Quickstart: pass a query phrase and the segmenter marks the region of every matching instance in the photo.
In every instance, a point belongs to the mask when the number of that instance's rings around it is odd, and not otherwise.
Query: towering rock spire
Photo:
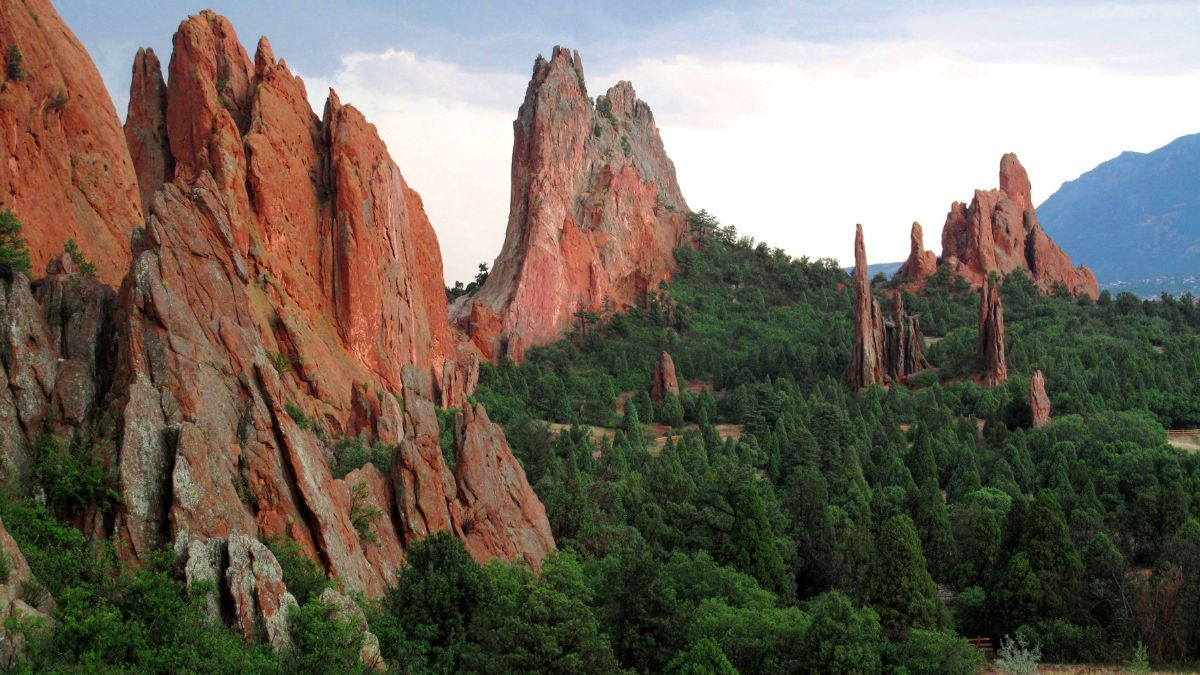
[[[1033,427],[1038,428],[1046,426],[1050,423],[1051,402],[1046,391],[1044,375],[1041,370],[1036,370],[1033,375],[1030,382],[1030,390],[1029,394],[1032,423]]]
[[[937,266],[937,257],[933,252],[924,249],[923,232],[921,225],[914,221],[911,228],[910,239],[910,254],[906,261],[896,273],[896,279],[920,284],[927,277],[935,273]]]
[[[980,299],[977,348],[983,359],[984,369],[982,379],[984,386],[993,386],[1007,382],[1008,370],[1006,362],[1004,317],[998,284],[989,278],[980,289]]]
[[[2,85],[0,100],[0,141],[3,145],[4,161],[0,161],[0,210],[11,209],[23,225],[22,236],[29,246],[35,277],[44,274],[48,262],[62,253],[65,242],[71,238],[95,265],[98,278],[112,286],[118,285],[129,264],[131,232],[142,224],[137,181],[117,115],[98,71],[83,46],[63,22],[48,0],[0,0],[0,43],[5,46],[4,60],[19,56],[20,64]]]
[[[642,302],[674,270],[674,248],[687,241],[687,208],[649,107],[638,99],[629,82],[619,82],[593,102],[587,96],[583,67],[578,53],[556,46],[549,61],[539,57],[514,127],[511,204],[505,242],[484,286],[472,297],[464,297],[452,309],[452,318],[470,332],[473,341],[488,359],[507,355],[519,360],[527,348],[559,338],[578,310],[599,312],[608,307],[617,310]]]
[[[162,75],[160,62],[152,49],[139,49],[134,59],[125,129],[126,140],[137,177],[143,213],[148,212],[150,201],[154,193],[173,177],[174,167],[168,142],[166,121],[167,99],[167,89]]]
[[[1000,190],[977,190],[969,206],[957,201],[952,205],[942,232],[942,262],[953,273],[961,275],[973,284],[981,286],[992,271],[1003,274],[1020,269],[1029,274],[1040,288],[1048,292],[1060,284],[1076,295],[1098,296],[1098,287],[1094,274],[1085,266],[1073,267],[1070,258],[1048,238],[1038,221],[1032,202],[1030,182],[1027,173],[1014,154],[1003,155],[1000,165]],[[906,273],[906,278],[916,280],[916,276]]]
[[[883,321],[879,305],[872,293],[862,227],[860,223],[856,226],[855,247],[855,284],[856,300],[854,341],[849,375],[851,387],[856,391],[874,384],[883,384],[886,370],[884,364]]]

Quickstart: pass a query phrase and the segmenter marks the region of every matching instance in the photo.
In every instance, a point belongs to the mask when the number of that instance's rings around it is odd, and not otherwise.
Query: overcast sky
[[[688,203],[790,253],[851,261],[854,223],[863,222],[871,262],[901,261],[907,254],[909,225],[916,219],[925,226],[926,247],[940,252],[940,229],[952,200],[969,201],[973,188],[995,188],[1000,155],[1016,151],[1030,174],[1037,203],[1060,185],[1125,150],[1149,151],[1200,128],[1200,2],[1009,2],[1002,8],[971,2],[695,2],[685,6],[630,0],[600,3],[316,1],[308,0],[211,1],[206,5],[230,17],[249,52],[263,33],[271,39],[276,55],[306,79],[310,99],[319,113],[329,86],[374,121],[410,185],[420,192],[440,240],[447,280],[471,278],[479,261],[491,262],[500,249],[507,219],[512,128],[534,57],[560,43],[580,50],[593,95],[626,78],[652,107]],[[118,3],[59,0],[56,7],[96,60],[122,117],[127,101],[132,57],[138,46],[154,47],[165,64],[178,21],[204,7],[174,0],[136,0]]]

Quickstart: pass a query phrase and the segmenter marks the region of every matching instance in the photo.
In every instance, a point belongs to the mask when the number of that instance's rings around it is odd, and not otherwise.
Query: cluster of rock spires
[[[1073,267],[1070,258],[1048,237],[1038,221],[1027,173],[1014,154],[1005,154],[1000,161],[1000,189],[977,190],[970,205],[953,202],[942,232],[942,258],[924,248],[922,225],[912,223],[909,256],[894,276],[904,289],[918,290],[942,267],[980,289],[978,348],[984,366],[979,380],[988,387],[1007,382],[1008,372],[1005,356],[1003,310],[994,274],[1003,275],[1018,269],[1028,273],[1038,287],[1047,293],[1061,286],[1076,296],[1098,297],[1098,286],[1094,274],[1085,266]],[[893,291],[895,314],[890,322],[882,316],[867,279],[861,225],[857,230],[855,251],[857,304],[855,318],[855,340],[849,377],[854,390],[874,384],[905,381],[908,376],[930,367],[920,351],[920,334],[915,317],[905,317],[899,293]],[[1048,399],[1044,408],[1048,419]]]
[[[942,254],[940,260],[924,248],[922,226],[913,222],[910,255],[896,274],[896,279],[905,281],[911,289],[922,286],[927,278],[936,272],[939,264],[976,286],[982,286],[992,271],[1003,275],[1015,270],[1025,271],[1043,291],[1050,291],[1060,284],[1077,296],[1086,294],[1094,299],[1098,297],[1098,284],[1092,271],[1085,266],[1073,267],[1071,260],[1048,236],[1040,224],[1033,204],[1028,174],[1015,155],[1010,153],[1003,156],[1000,163],[999,189],[976,190],[970,205],[953,202],[942,231]]]
[[[861,223],[856,226],[855,249],[855,289],[856,295],[855,332],[849,376],[851,386],[855,391],[874,384],[903,384],[910,376],[932,367],[923,355],[922,339],[918,316],[905,314],[902,298],[898,292],[892,294],[893,314],[889,317],[885,317],[871,287]]]
[[[689,241],[686,206],[649,107],[637,98],[630,82],[621,81],[593,101],[588,97],[580,54],[556,46],[549,61],[539,57],[514,127],[511,204],[505,242],[484,285],[474,295],[461,297],[451,309],[452,320],[467,332],[484,357],[495,359],[508,356],[520,362],[526,349],[558,339],[577,311],[619,310],[643,301],[674,270],[674,249]]]
[[[170,545],[195,573],[223,578],[233,604],[220,604],[244,629],[261,619],[270,631],[272,616],[289,603],[262,538],[291,538],[346,591],[376,597],[394,580],[408,544],[430,532],[452,530],[477,559],[520,559],[536,568],[554,545],[546,515],[496,424],[466,400],[478,380],[478,355],[449,326],[438,243],[416,192],[407,185],[372,125],[331,91],[320,119],[309,107],[304,85],[261,39],[252,61],[227,19],[207,11],[187,18],[175,33],[167,82],[153,50],[137,51],[126,126],[122,131],[94,64],[47,0],[0,0],[0,38],[21,50],[27,77],[2,84],[0,119],[9,160],[0,167],[0,208],[12,208],[22,222],[39,281],[17,274],[0,282],[0,462],[22,485],[34,438],[48,432],[89,446],[113,474],[121,501],[113,513],[86,513],[79,524],[91,536],[116,538],[119,555],[131,565],[159,546]],[[357,436],[395,446],[389,466],[366,465],[338,479],[330,472],[331,448],[326,438]],[[462,408],[454,423],[455,469],[449,469],[440,446],[436,406]],[[349,513],[364,496],[381,514],[370,538],[356,530]],[[96,266],[97,279],[82,274],[62,247],[71,238]],[[620,100],[620,86],[612,103],[623,119],[641,119],[640,104]],[[20,607],[9,597],[0,615]]]

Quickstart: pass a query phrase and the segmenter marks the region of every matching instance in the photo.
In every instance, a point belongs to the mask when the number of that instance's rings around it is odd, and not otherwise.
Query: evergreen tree
[[[937,597],[937,588],[929,574],[913,522],[906,515],[898,515],[890,518],[883,524],[867,579],[866,598],[879,614],[881,626],[886,634],[893,639],[902,639],[911,628],[937,629],[945,626],[946,620]]]

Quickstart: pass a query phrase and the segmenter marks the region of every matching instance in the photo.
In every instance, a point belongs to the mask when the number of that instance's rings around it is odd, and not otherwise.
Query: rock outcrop
[[[1000,188],[996,190],[977,190],[969,206],[957,201],[952,205],[942,232],[942,264],[974,285],[981,286],[993,271],[1003,275],[1015,270],[1021,270],[1029,274],[1039,287],[1048,292],[1061,285],[1075,295],[1098,297],[1098,286],[1094,275],[1086,266],[1074,267],[1068,255],[1051,241],[1038,221],[1032,200],[1028,175],[1016,156],[1010,153],[1003,156],[1000,165]],[[906,272],[906,279],[915,280],[919,278]]]
[[[852,388],[856,391],[874,384],[883,385],[891,383],[902,384],[912,375],[932,367],[924,356],[918,316],[907,315],[904,309],[902,297],[897,291],[892,294],[893,313],[886,318],[872,291],[861,224],[856,226],[855,249],[855,331],[848,377]]]
[[[652,399],[656,402],[661,402],[667,393],[678,396],[680,392],[678,382],[676,369],[672,357],[665,350],[654,364],[654,368],[651,392]]]
[[[910,253],[906,261],[894,275],[897,280],[909,282],[916,285],[922,284],[924,279],[936,273],[937,267],[937,257],[933,251],[924,249],[923,232],[921,225],[917,222],[913,222],[910,237]]]
[[[123,198],[134,214],[146,203],[145,224],[126,235],[125,269],[118,293],[80,272],[71,256],[60,253],[45,263],[46,277],[32,283],[18,272],[0,283],[0,459],[25,491],[32,439],[47,432],[92,450],[114,479],[120,502],[104,513],[69,514],[88,536],[113,540],[121,560],[134,565],[165,544],[187,561],[188,577],[211,579],[230,592],[229,603],[211,597],[208,609],[218,615],[225,606],[244,633],[261,623],[271,644],[286,645],[286,609],[292,602],[264,539],[290,539],[346,591],[376,598],[394,579],[406,547],[423,534],[445,529],[460,536],[476,559],[518,559],[536,567],[554,544],[544,512],[502,436],[480,408],[471,410],[452,471],[441,454],[435,403],[462,407],[478,379],[478,357],[450,335],[438,243],[417,194],[409,188],[371,124],[331,92],[321,119],[310,109],[303,84],[261,39],[252,62],[228,21],[210,11],[184,20],[176,34],[166,88],[153,52],[138,51],[126,136],[135,151],[138,178]],[[388,466],[363,465],[335,478],[339,437],[359,436],[394,448]],[[58,182],[46,182],[48,198],[68,203]],[[78,46],[65,30],[49,38]],[[368,526],[353,514],[373,513]]]
[[[860,223],[856,226],[854,286],[856,297],[854,323],[855,329],[849,374],[850,386],[856,391],[874,384],[883,384],[886,370],[884,363],[883,326],[882,312],[872,292],[862,228]]]
[[[5,45],[4,61],[20,58],[20,65],[8,72],[0,86],[0,141],[5,159],[0,164],[0,209],[12,209],[23,225],[22,235],[28,244],[35,272],[40,273],[63,249],[66,242],[73,239],[96,267],[98,278],[112,286],[119,284],[129,265],[131,231],[142,223],[137,181],[117,115],[96,67],[78,39],[64,24],[48,0],[0,0],[0,44]]]
[[[274,555],[263,543],[234,531],[228,539],[193,539],[187,547],[184,571],[189,586],[201,580],[210,584],[206,602],[209,615],[215,619],[230,618],[246,639],[254,639],[259,628],[266,634],[260,636],[277,649],[291,646],[288,612],[299,603],[285,587],[282,568]],[[231,609],[232,617],[222,616],[224,606]]]
[[[429,532],[450,528],[466,539],[454,476],[442,459],[434,403],[461,405],[478,378],[478,363],[450,337],[437,241],[416,193],[409,188],[376,133],[357,110],[330,94],[321,119],[309,108],[303,83],[278,60],[264,37],[252,62],[225,18],[207,11],[183,21],[175,37],[165,104],[154,86],[133,85],[128,137],[154,140],[159,119],[165,119],[164,161],[138,162],[142,188],[153,187],[147,222],[118,303],[115,387],[123,434],[118,449],[123,509],[116,515],[117,534],[136,558],[159,544],[166,531],[179,552],[191,541],[242,535],[291,538],[349,590],[376,596],[393,580],[406,544]],[[317,429],[331,436],[366,434],[371,440],[398,444],[387,481],[374,467],[362,467],[344,478],[333,478]],[[513,510],[478,526],[486,541],[470,548],[479,559],[519,557],[536,564],[554,544],[551,539],[512,541],[527,526],[546,528],[544,510],[540,522],[504,520]],[[366,498],[379,513],[372,537],[357,529],[350,515]],[[499,498],[522,507],[533,495],[521,472]],[[151,84],[162,79],[148,53],[139,52],[136,68]],[[476,470],[504,472],[498,460]],[[160,167],[173,167],[171,179],[161,183]]]
[[[0,280],[0,370],[0,470],[21,485],[29,469],[32,439],[44,431],[66,438],[78,437],[97,413],[104,391],[105,378],[114,353],[112,315],[116,294],[99,280],[81,274],[70,256],[61,254],[46,267],[46,275],[35,284],[19,273],[8,280]]]
[[[906,383],[910,376],[933,367],[923,355],[923,340],[918,316],[909,315],[905,312],[902,295],[898,292],[893,292],[892,296],[893,314],[884,320],[884,360],[886,375],[894,383]]]
[[[1008,370],[1006,361],[1004,315],[998,284],[989,278],[980,289],[980,297],[977,344],[977,349],[982,359],[984,369],[981,379],[984,386],[993,386],[1007,382]]]
[[[593,102],[587,96],[583,66],[578,53],[556,46],[549,61],[539,57],[514,127],[511,204],[505,242],[482,289],[456,303],[451,317],[465,329],[486,359],[508,356],[520,361],[526,349],[558,339],[579,311],[599,312],[622,309],[642,302],[674,269],[673,249],[688,241],[687,208],[649,107],[638,99],[630,83],[621,81]]]
[[[1046,391],[1044,375],[1041,370],[1036,370],[1031,378],[1029,395],[1032,424],[1034,428],[1046,427],[1050,422],[1051,405],[1049,397]]]

